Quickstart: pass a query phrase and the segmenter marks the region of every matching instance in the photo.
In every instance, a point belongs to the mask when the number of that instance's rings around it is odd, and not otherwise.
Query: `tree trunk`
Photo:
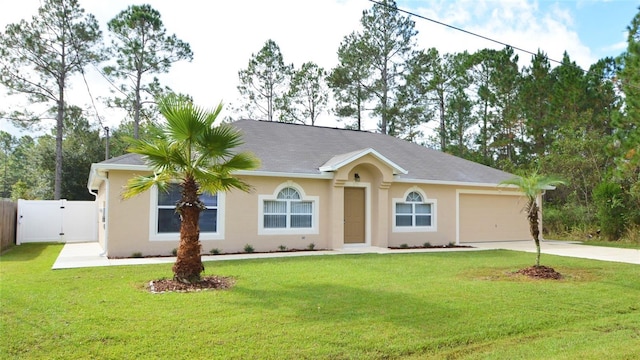
[[[528,218],[530,226],[530,232],[532,236],[536,246],[536,267],[540,267],[540,252],[541,254],[539,235],[539,209],[537,204],[534,200],[529,206]]]
[[[198,187],[193,179],[187,178],[183,183],[182,197],[177,208],[181,216],[180,241],[176,261],[172,269],[174,273],[174,280],[186,283],[191,283],[199,281],[201,279],[200,275],[204,270],[201,258],[201,245],[199,239],[199,216],[203,206],[198,197],[197,193]]]

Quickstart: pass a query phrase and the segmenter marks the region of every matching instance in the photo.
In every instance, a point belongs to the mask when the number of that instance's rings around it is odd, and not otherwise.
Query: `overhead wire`
[[[406,14],[424,20],[462,32],[470,35],[514,49],[534,56],[538,56],[538,54],[526,49],[506,43],[502,41],[498,40],[479,34],[433,19],[427,17],[407,10],[402,9],[398,7],[393,7],[385,3],[375,0],[368,0],[375,4],[389,8]],[[562,65],[562,61],[557,60],[546,57],[550,62],[554,62]],[[577,66],[583,71],[585,70]]]
[[[499,40],[467,30],[427,17],[395,6],[391,6],[387,3],[376,0],[368,0],[372,3],[381,6],[424,20],[443,26],[447,27],[451,29],[495,43],[511,48],[518,51],[532,55],[536,57],[540,55],[539,54],[523,48],[521,47],[515,46]],[[586,75],[592,70],[584,70],[582,67],[573,62],[571,65],[580,70]],[[544,54],[545,60],[562,65],[563,61],[552,59],[545,55]],[[630,84],[625,85],[636,89],[640,89],[640,85]],[[618,79],[616,78],[611,79],[613,83],[618,83]]]

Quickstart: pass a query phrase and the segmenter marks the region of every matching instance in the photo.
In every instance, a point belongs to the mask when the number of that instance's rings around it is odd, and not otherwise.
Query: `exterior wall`
[[[421,246],[428,242],[431,246],[446,245],[450,243],[459,244],[465,242],[488,241],[525,240],[530,238],[528,223],[525,214],[521,212],[524,199],[515,191],[503,187],[489,188],[456,186],[452,185],[441,185],[394,183],[391,188],[390,193],[391,200],[395,198],[400,199],[413,188],[419,190],[426,195],[428,200],[436,200],[435,221],[436,231],[412,232],[398,232],[393,230],[393,224],[389,228],[389,246],[397,247],[403,244],[410,246]],[[393,217],[393,203],[390,204],[391,217]],[[458,197],[463,197],[461,202]]]
[[[270,177],[244,177],[243,179],[253,186],[253,190],[249,193],[233,190],[225,194],[225,206],[220,210],[225,212],[224,221],[224,238],[217,240],[201,240],[203,253],[209,253],[213,248],[225,253],[243,252],[245,245],[249,244],[257,251],[276,251],[281,245],[291,249],[306,249],[312,242],[316,249],[330,249],[331,219],[330,180],[297,179]],[[109,177],[108,234],[108,257],[128,257],[137,251],[145,255],[169,255],[179,244],[179,237],[176,233],[175,240],[168,241],[150,240],[149,224],[152,205],[150,191],[126,200],[121,198],[121,190],[133,173],[124,171],[110,171]],[[258,195],[273,195],[277,188],[284,184],[290,184],[303,190],[306,196],[315,196],[319,198],[319,205],[318,209],[319,225],[317,233],[282,235],[258,235],[259,202]],[[104,239],[104,230],[101,235]]]
[[[111,170],[108,175],[109,181],[107,223],[107,256],[112,257],[128,257],[136,252],[140,252],[144,255],[169,255],[172,249],[177,247],[179,241],[171,242],[160,241],[156,242],[149,242],[149,212],[150,194],[147,192],[126,200],[122,198],[122,190],[128,179],[139,174],[127,171],[117,171]]]
[[[389,246],[393,247],[397,247],[403,244],[410,246],[421,246],[428,242],[433,246],[444,245],[455,242],[456,224],[455,218],[456,208],[455,203],[456,191],[456,186],[402,183],[395,183],[391,186],[390,193],[390,220],[391,224],[388,230]],[[432,210],[435,217],[432,221],[436,231],[413,232],[402,232],[394,231],[393,227],[394,205],[392,199],[403,199],[410,190],[417,190],[427,196],[427,202],[431,200],[436,200],[435,211]]]
[[[254,188],[249,194],[234,189],[224,195],[224,205],[218,210],[223,212],[223,236],[216,240],[201,240],[203,254],[215,249],[225,253],[243,252],[245,245],[250,245],[257,251],[276,251],[281,246],[291,249],[306,249],[312,242],[316,249],[336,249],[344,247],[344,187],[364,187],[366,191],[367,224],[365,245],[385,247],[397,247],[401,245],[420,246],[427,242],[435,246],[459,242],[460,235],[475,230],[479,225],[464,219],[470,219],[459,207],[459,197],[466,192],[516,193],[508,189],[450,185],[437,185],[394,182],[392,169],[388,164],[369,154],[343,166],[334,173],[333,179],[313,179],[278,177],[264,177],[242,176]],[[150,240],[151,211],[156,209],[149,192],[127,200],[121,199],[121,189],[134,172],[111,170],[108,177],[108,188],[104,181],[99,190],[98,207],[106,206],[105,224],[99,219],[99,242],[108,248],[108,257],[127,257],[139,251],[144,255],[170,255],[173,249],[178,247],[179,235],[169,241]],[[261,196],[276,196],[278,190],[286,186],[292,186],[300,190],[303,196],[314,198],[318,223],[317,229],[286,234],[267,234],[259,228],[262,203]],[[426,197],[427,202],[434,201],[432,224],[434,229],[411,231],[394,229],[394,199],[402,200],[411,189],[417,190]],[[510,217],[505,226],[513,226],[514,238],[528,238],[528,227]],[[521,209],[522,203],[517,196],[508,196],[517,202],[505,214],[512,214],[516,205]],[[518,211],[517,217],[526,223],[526,216]],[[459,217],[464,220],[458,225]],[[356,172],[359,178],[356,182]]]
[[[225,217],[225,233],[223,241],[203,241],[203,249],[206,253],[215,247],[225,253],[242,252],[246,244],[250,244],[256,251],[275,251],[281,246],[286,246],[287,249],[306,249],[312,242],[316,249],[331,249],[331,211],[330,180],[279,178],[281,177],[243,177],[243,179],[255,188],[250,193],[234,190],[226,194]],[[317,231],[301,232],[294,234],[281,234],[273,235],[259,234],[259,217],[260,209],[263,205],[259,199],[259,195],[277,195],[276,191],[284,186],[292,186],[302,191],[304,196],[318,198],[317,208],[318,226]]]

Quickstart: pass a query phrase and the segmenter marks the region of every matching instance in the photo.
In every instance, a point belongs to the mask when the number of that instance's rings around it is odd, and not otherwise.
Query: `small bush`
[[[214,248],[210,250],[210,254],[215,255],[219,255],[221,252],[218,248]]]
[[[619,184],[610,182],[604,182],[597,185],[593,192],[593,197],[597,207],[597,216],[602,235],[611,240],[616,240],[620,238],[625,228],[625,196],[622,188]]]
[[[134,258],[142,258],[143,256],[141,252],[135,252],[133,253],[132,253],[131,257]]]
[[[253,253],[255,251],[254,247],[249,244],[246,244],[244,247],[244,251],[247,253]]]
[[[456,244],[453,242],[449,242],[448,245],[448,247],[455,247]]]
[[[281,246],[278,246],[278,250],[282,252],[287,251],[287,247],[283,245],[279,245]]]
[[[432,247],[430,243],[431,242],[426,242],[422,245],[426,248],[428,248]]]
[[[567,233],[582,233],[586,234],[592,231],[590,224],[592,228],[595,221],[594,212],[587,207],[573,204],[567,204],[561,207],[557,207],[551,205],[543,207],[543,234],[547,235],[552,234],[555,236]]]
[[[171,253],[173,256],[177,256],[177,248],[173,248],[175,249],[172,249]]]
[[[313,250],[315,249],[315,245],[314,243],[310,243],[307,247],[308,250]]]
[[[400,245],[399,248],[404,249],[405,249],[409,248],[408,244],[404,243]]]

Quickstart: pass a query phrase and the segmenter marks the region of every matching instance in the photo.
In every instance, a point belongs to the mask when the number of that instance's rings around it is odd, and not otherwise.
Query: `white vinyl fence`
[[[16,244],[39,242],[88,242],[97,241],[97,227],[98,211],[95,201],[40,200],[25,200],[19,199],[17,207],[17,217]]]

